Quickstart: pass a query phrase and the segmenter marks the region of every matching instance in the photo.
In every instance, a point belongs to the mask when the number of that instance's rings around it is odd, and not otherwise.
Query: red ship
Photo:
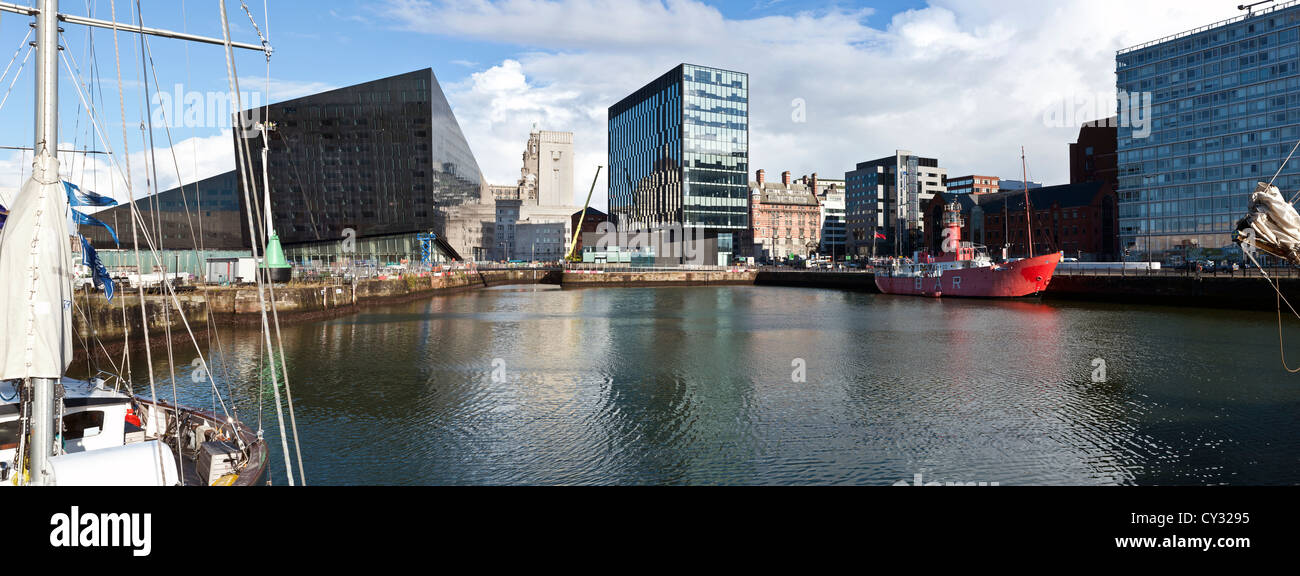
[[[995,263],[989,256],[985,247],[961,241],[962,220],[959,203],[954,202],[945,206],[942,254],[934,257],[927,252],[918,252],[913,263],[896,265],[891,268],[876,268],[875,283],[882,293],[893,294],[944,297],[1010,298],[1037,295],[1046,289],[1061,258],[1060,252],[1040,256]]]

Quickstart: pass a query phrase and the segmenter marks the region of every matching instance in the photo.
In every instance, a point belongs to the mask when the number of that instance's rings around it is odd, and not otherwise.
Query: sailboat
[[[215,39],[58,13],[59,0],[39,0],[37,8],[0,3],[0,10],[34,16],[37,60],[33,173],[13,200],[0,234],[0,386],[0,485],[257,485],[267,476],[268,448],[261,435],[231,416],[170,404],[151,396],[133,395],[120,375],[101,373],[86,381],[66,376],[73,355],[72,314],[76,272],[68,221],[74,215],[72,187],[63,181],[56,152],[58,141],[59,21],[122,31],[225,45],[229,67],[232,47],[269,51],[269,47],[230,42],[224,1],[220,1],[225,39]],[[163,294],[180,309],[173,290]]]

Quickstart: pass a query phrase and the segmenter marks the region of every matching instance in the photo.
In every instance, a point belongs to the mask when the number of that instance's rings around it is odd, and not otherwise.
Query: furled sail
[[[66,191],[55,170],[36,170],[14,201],[5,226],[0,232],[0,329],[5,331],[0,341],[0,379],[43,378],[61,378],[72,357],[72,326],[71,322],[73,266],[71,241],[68,230],[68,203]],[[38,164],[57,167],[57,163],[51,158],[38,159]],[[47,174],[48,182],[40,179]]]
[[[1238,222],[1238,242],[1252,242],[1257,249],[1300,265],[1300,215],[1291,203],[1282,197],[1277,187],[1260,182],[1251,196],[1248,215]]]

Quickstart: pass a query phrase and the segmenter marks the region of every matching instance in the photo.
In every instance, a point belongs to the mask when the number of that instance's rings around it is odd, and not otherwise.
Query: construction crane
[[[565,259],[570,262],[576,262],[581,261],[581,256],[576,255],[576,251],[578,244],[578,239],[581,232],[586,213],[589,207],[591,198],[601,170],[603,167],[598,165],[597,170],[592,183],[577,226],[573,229],[569,252]]]

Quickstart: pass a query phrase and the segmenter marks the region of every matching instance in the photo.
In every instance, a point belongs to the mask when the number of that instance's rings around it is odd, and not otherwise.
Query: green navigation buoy
[[[266,276],[272,283],[284,283],[290,281],[292,277],[292,267],[285,257],[278,236],[273,232],[268,241],[261,268],[266,269]]]

